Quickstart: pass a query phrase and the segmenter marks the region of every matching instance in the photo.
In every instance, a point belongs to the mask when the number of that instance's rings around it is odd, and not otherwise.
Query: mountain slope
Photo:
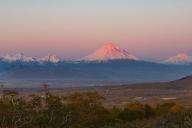
[[[175,56],[168,58],[170,59],[165,60],[165,63],[176,64],[191,64],[192,62],[192,56],[187,55],[189,54],[183,53],[179,53],[181,54],[178,54]]]
[[[184,77],[180,79],[167,82],[163,82],[151,83],[135,84],[127,86],[128,88],[143,89],[164,89],[168,90],[166,89],[175,90],[191,90],[192,88],[192,76],[189,75],[189,76]]]
[[[100,61],[115,60],[125,59],[132,60],[138,60],[138,58],[133,55],[129,54],[126,50],[120,48],[114,44],[113,43],[109,43],[107,44],[106,44],[97,50],[93,53],[83,58],[83,60],[94,61]]]

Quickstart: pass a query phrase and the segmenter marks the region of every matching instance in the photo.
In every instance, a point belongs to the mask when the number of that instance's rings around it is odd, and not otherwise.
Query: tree
[[[66,97],[67,104],[73,109],[73,123],[72,128],[99,128],[105,126],[106,123],[109,119],[109,113],[102,105],[102,101],[104,98],[96,92],[86,92],[82,93],[76,93]]]
[[[133,121],[138,119],[142,119],[146,116],[145,115],[144,105],[143,105],[139,103],[131,103],[127,105],[122,112],[119,113],[119,118],[124,121]]]

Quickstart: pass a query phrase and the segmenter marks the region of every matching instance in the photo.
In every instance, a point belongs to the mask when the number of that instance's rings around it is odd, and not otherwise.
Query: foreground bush
[[[167,115],[166,115],[158,122],[157,127],[158,128],[192,128],[192,110],[186,110],[186,111],[174,113],[170,113]]]
[[[0,100],[0,128],[192,128],[192,110],[183,108],[183,107],[174,103],[170,103],[160,104],[155,107],[149,105],[145,105],[138,103],[132,103],[128,104],[122,108],[113,107],[111,108],[107,108],[102,105],[103,101],[105,98],[96,92],[75,93],[65,97],[61,97],[53,95],[46,89],[42,96],[32,95],[26,98],[21,97],[17,92],[8,90],[9,91],[4,91],[2,96]]]

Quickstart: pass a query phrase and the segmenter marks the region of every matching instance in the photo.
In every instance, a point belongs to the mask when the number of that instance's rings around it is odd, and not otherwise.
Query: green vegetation
[[[130,103],[120,108],[113,106],[109,108],[102,105],[105,98],[96,92],[75,93],[64,97],[60,97],[52,94],[46,88],[42,96],[32,95],[26,98],[22,97],[18,92],[8,90],[1,93],[3,93],[0,100],[0,128],[192,128],[192,110],[189,108],[185,108],[177,104],[173,103],[169,103],[159,104],[156,106],[151,106],[146,104],[134,103]]]

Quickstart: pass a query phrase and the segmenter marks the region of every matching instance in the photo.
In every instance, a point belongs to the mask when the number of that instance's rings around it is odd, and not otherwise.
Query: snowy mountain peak
[[[1,58],[5,61],[9,61],[10,62],[17,61],[30,62],[34,61],[36,60],[32,57],[26,56],[22,53],[18,53],[14,55],[9,55],[9,54]]]
[[[185,53],[181,53],[179,54],[178,54],[175,56],[168,58],[170,59],[165,60],[166,63],[179,64],[187,64],[192,63],[192,56],[189,55]]]
[[[40,62],[48,62],[57,63],[62,60],[56,55],[49,55],[47,56],[46,56],[42,58],[39,59]]]
[[[116,49],[120,49],[118,46],[113,43],[106,43],[106,44],[101,47],[101,48],[109,50]]]
[[[101,61],[114,60],[125,59],[134,60],[138,60],[136,56],[135,58],[135,56],[130,54],[125,50],[120,48],[116,45],[112,43],[108,43],[104,45],[93,53],[83,58],[83,60],[94,61]]]

